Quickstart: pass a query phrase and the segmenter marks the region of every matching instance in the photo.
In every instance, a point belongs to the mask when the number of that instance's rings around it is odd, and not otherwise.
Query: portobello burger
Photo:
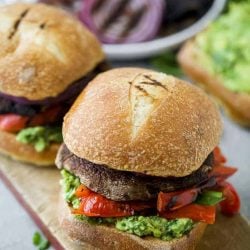
[[[225,180],[236,172],[235,168],[225,166],[225,160],[217,146],[222,132],[222,125],[219,113],[215,105],[203,91],[172,76],[140,68],[119,68],[100,74],[85,88],[64,118],[63,129],[64,142],[58,152],[56,163],[62,174],[62,193],[60,203],[60,224],[73,240],[102,249],[193,249],[202,235],[207,224],[215,223],[216,204],[220,205],[222,212],[231,215],[239,211],[240,201],[235,189]]]
[[[56,153],[62,140],[61,127],[63,117],[75,99],[90,79],[101,70],[101,66],[104,56],[98,41],[82,24],[65,12],[61,10],[41,4],[14,4],[0,7],[0,127],[0,152],[15,159],[39,165],[50,165],[54,164]]]

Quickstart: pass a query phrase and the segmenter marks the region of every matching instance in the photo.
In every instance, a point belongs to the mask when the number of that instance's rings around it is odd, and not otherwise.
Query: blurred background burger
[[[28,4],[15,4],[7,6],[0,7],[0,41],[1,45],[0,52],[0,152],[19,160],[40,165],[52,165],[59,145],[62,141],[61,130],[62,118],[76,97],[94,75],[101,70],[101,64],[104,59],[104,55],[96,38],[77,20],[62,10],[41,4],[34,5]]]

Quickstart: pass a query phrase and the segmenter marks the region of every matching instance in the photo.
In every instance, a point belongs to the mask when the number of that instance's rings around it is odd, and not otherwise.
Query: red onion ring
[[[141,8],[145,8],[144,12],[135,28],[130,29],[129,35],[123,39],[119,37],[115,34],[108,34],[101,31],[96,22],[95,16],[93,16],[93,9],[97,1],[98,0],[84,0],[82,9],[79,14],[80,20],[88,26],[90,30],[96,34],[102,42],[107,43],[134,43],[149,40],[156,36],[161,24],[165,6],[165,0],[153,0],[155,1],[147,0],[135,0],[129,1],[126,7],[126,12],[134,12]],[[111,4],[112,1],[113,7],[117,0],[109,0],[107,4]],[[104,11],[101,13],[103,20],[105,19],[106,11]]]

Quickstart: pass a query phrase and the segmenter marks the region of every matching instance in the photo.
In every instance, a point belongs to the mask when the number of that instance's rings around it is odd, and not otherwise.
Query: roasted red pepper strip
[[[29,123],[29,126],[36,126],[43,125],[55,122],[58,118],[59,115],[62,110],[62,107],[58,105],[56,106],[50,107],[45,110],[42,112],[37,114],[33,117],[31,119]]]
[[[215,222],[215,218],[216,212],[215,206],[206,206],[195,204],[191,204],[189,205],[184,207],[180,209],[170,212],[168,212],[160,213],[160,216],[165,218],[168,219],[185,218],[189,218],[195,221],[199,221],[202,222],[209,224],[213,224]]]
[[[55,122],[58,118],[58,117],[62,110],[62,107],[58,105],[59,106],[50,107],[41,113],[38,114],[31,118],[26,116],[22,116],[17,114],[11,114],[13,113],[7,114],[1,114],[0,117],[0,129],[4,131],[16,133],[14,132],[18,132],[28,126],[34,126],[43,125]]]
[[[225,157],[222,153],[220,148],[219,147],[215,147],[214,152],[213,150],[214,159],[214,163],[215,165],[219,165],[222,164],[226,162],[226,158]]]
[[[221,212],[226,215],[229,216],[231,216],[239,212],[240,208],[240,199],[238,194],[234,187],[230,183],[226,182],[222,182],[221,185],[223,187],[222,191],[225,198],[226,199],[221,202],[220,201]]]
[[[95,193],[91,193],[91,194],[83,198],[81,198],[80,208],[72,212],[78,214],[83,214],[87,216],[110,217],[114,217],[129,216],[134,214],[134,210],[127,204],[124,204],[109,200],[104,197],[100,195]]]
[[[172,211],[180,208],[189,204],[190,204],[196,200],[199,190],[199,188],[193,188],[195,189],[191,189],[184,191],[179,192],[175,192],[165,193],[161,192],[158,194],[157,205],[157,210],[160,212],[168,211]]]
[[[29,119],[29,117],[27,117],[15,114],[3,114],[1,115],[0,116],[0,129],[4,131],[11,132],[15,133],[16,132],[20,131],[21,129],[25,128],[26,124]]]
[[[133,201],[131,202],[123,202],[113,201],[108,199],[101,195],[90,190],[86,187],[84,185],[80,185],[76,191],[75,196],[81,199],[80,206],[78,209],[71,211],[75,214],[83,214],[87,216],[111,217],[115,217],[128,216],[132,215],[137,211],[142,211],[149,208],[155,207],[155,204],[150,202]]]
[[[93,192],[85,186],[81,184],[77,189],[75,193],[75,196],[79,198],[88,196],[89,195]]]
[[[182,191],[166,193],[160,192],[158,195],[157,205],[157,209],[159,212],[172,211],[173,211],[189,204],[193,203],[196,199],[199,192],[206,188],[211,188],[216,185],[216,182],[219,186],[220,182],[222,182],[227,178],[234,174],[237,170],[236,168],[223,166],[218,166],[213,168],[212,172],[210,174],[210,178],[207,182],[203,184],[198,187]],[[216,178],[213,181],[212,178]]]
[[[228,178],[234,174],[237,170],[237,168],[225,166],[216,166],[216,168],[215,166],[210,174],[210,176],[212,176],[216,177],[218,183],[219,182],[220,182]]]

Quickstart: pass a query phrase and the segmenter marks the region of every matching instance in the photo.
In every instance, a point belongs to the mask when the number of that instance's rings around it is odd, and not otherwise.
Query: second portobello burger
[[[14,4],[4,6],[0,8],[0,107],[0,152],[19,160],[39,165],[53,165],[58,148],[62,140],[61,131],[62,119],[74,100],[88,82],[100,69],[100,63],[105,59],[98,41],[82,24],[73,17],[61,10],[41,4]]]
[[[80,95],[64,119],[63,128],[64,143],[59,150],[56,161],[57,166],[62,169],[62,191],[59,217],[61,226],[66,230],[71,238],[83,244],[89,244],[100,249],[193,249],[202,235],[207,224],[213,224],[215,220],[215,204],[220,203],[222,211],[228,214],[233,214],[239,211],[239,198],[233,187],[225,180],[237,170],[224,165],[225,160],[217,146],[222,132],[222,126],[218,110],[212,101],[200,90],[193,86],[171,76],[140,68],[122,68],[108,71],[97,76]]]

